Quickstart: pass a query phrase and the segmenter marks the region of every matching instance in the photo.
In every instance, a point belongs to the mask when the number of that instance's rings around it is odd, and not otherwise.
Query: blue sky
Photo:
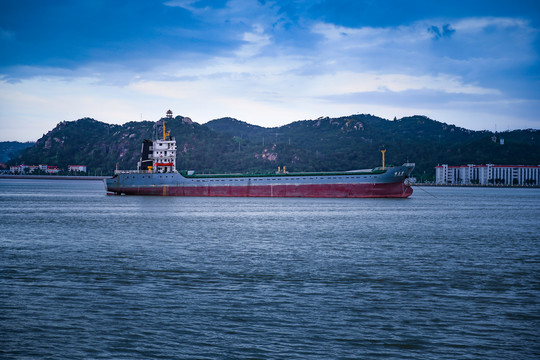
[[[435,1],[315,0],[311,1],[197,0],[0,0],[0,140],[36,140],[61,121],[89,117],[109,123],[122,123],[144,119],[156,121],[170,108],[177,115],[187,116],[200,123],[227,116],[266,127],[283,125],[298,120],[368,113],[390,119],[417,114],[470,129],[504,130],[523,128],[540,128],[540,7],[535,1]]]

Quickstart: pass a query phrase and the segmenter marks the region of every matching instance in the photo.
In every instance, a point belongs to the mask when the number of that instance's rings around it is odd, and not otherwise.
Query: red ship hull
[[[279,185],[224,186],[148,186],[126,187],[117,188],[114,192],[129,195],[150,195],[173,196],[236,197],[302,197],[325,198],[408,198],[413,192],[412,187],[402,182],[398,183],[378,183],[374,184],[370,183],[352,184],[316,184],[294,185],[289,184]]]

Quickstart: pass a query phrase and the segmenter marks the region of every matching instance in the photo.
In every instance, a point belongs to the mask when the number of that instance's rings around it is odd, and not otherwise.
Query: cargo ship
[[[408,179],[414,167],[414,163],[407,163],[400,166],[384,166],[384,149],[382,153],[383,160],[382,166],[373,169],[324,172],[287,172],[285,167],[279,168],[277,172],[268,174],[198,174],[192,170],[176,171],[176,140],[166,131],[164,119],[163,124],[163,137],[153,141],[145,140],[142,145],[141,157],[136,170],[122,170],[116,169],[113,178],[105,179],[106,191],[112,195],[137,195],[221,197],[305,197],[328,198],[408,198],[413,192]],[[167,118],[173,118],[170,109],[167,113]]]

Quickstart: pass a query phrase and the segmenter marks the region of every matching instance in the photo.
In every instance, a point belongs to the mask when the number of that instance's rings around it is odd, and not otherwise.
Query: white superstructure
[[[165,119],[163,119],[163,137],[155,140],[144,140],[142,144],[141,153],[141,157],[138,163],[137,170],[116,170],[115,173],[133,173],[137,172],[146,173],[173,173],[177,172],[176,167],[176,158],[177,148],[175,138],[170,136],[170,131],[166,132]],[[168,110],[166,119],[172,119],[172,111]]]
[[[152,153],[153,167],[153,172],[158,173],[165,173],[176,172],[176,152],[177,148],[175,139],[170,137],[171,136],[167,136],[162,139],[155,140],[153,143]]]

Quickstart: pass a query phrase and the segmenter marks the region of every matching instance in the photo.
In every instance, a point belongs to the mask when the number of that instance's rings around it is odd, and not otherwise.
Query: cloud
[[[434,25],[430,26],[427,30],[432,34],[433,34],[433,39],[437,40],[441,38],[450,38],[451,36],[455,31],[455,29],[451,28],[450,24],[446,24],[441,27],[436,26]]]
[[[270,36],[265,34],[262,26],[257,24],[253,25],[253,31],[244,33],[243,40],[245,43],[236,53],[237,56],[242,58],[246,57],[250,57],[259,54],[264,47],[271,44],[271,40]]]
[[[325,23],[317,23],[312,26],[312,31],[322,36],[322,41],[317,45],[318,63],[311,69],[315,72],[330,72],[337,68],[354,71],[358,70],[387,73],[401,73],[417,75],[446,73],[461,77],[464,82],[478,84],[483,87],[496,88],[506,92],[527,88],[531,91],[533,87],[531,81],[537,77],[538,50],[536,46],[539,31],[528,22],[518,19],[473,18],[454,20],[451,26],[436,27],[441,36],[451,36],[451,41],[433,41],[433,33],[426,31],[433,23],[429,19],[396,27],[371,27],[351,28]],[[514,85],[516,81],[523,83],[519,88]]]
[[[238,34],[243,33],[248,26],[239,26],[227,24],[207,24],[203,7],[196,13],[181,7],[164,6],[160,1],[123,0],[115,1],[113,7],[108,1],[98,0],[89,2],[37,1],[22,0],[15,5],[6,7],[4,13],[0,12],[0,25],[2,29],[0,40],[0,50],[3,55],[0,59],[0,73],[12,78],[26,76],[26,72],[17,72],[23,67],[37,67],[46,70],[54,68],[69,69],[79,69],[92,64],[113,64],[117,67],[125,65],[136,70],[148,70],[156,63],[167,57],[176,56],[205,56],[230,52],[232,47],[241,47],[241,38]],[[216,12],[209,8],[207,12]]]
[[[199,9],[193,5],[199,1],[195,0],[169,0],[171,1],[164,2],[164,5],[172,7],[179,7],[183,8],[192,12],[197,10]]]
[[[176,7],[180,7],[190,11],[191,12],[204,12],[210,9],[215,9],[224,8],[227,4],[228,0],[170,0],[163,3],[166,6]]]

